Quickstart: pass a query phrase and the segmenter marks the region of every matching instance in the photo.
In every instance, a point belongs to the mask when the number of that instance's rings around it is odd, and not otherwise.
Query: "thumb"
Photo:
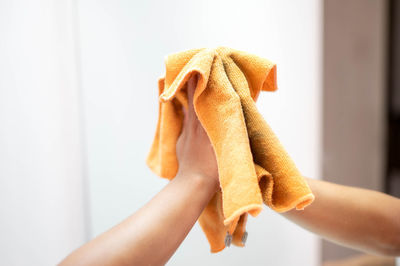
[[[190,123],[193,123],[197,121],[197,117],[194,108],[194,102],[193,104],[195,90],[197,85],[197,74],[193,75],[192,75],[188,82],[187,88],[188,102],[188,110],[187,114],[188,116],[188,120],[192,122]]]

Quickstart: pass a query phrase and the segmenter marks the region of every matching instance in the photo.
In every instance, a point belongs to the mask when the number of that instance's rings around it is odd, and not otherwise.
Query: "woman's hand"
[[[213,149],[206,133],[198,120],[193,108],[192,100],[197,80],[195,76],[188,83],[189,108],[185,113],[183,131],[177,145],[177,152],[179,163],[179,170],[177,176],[149,202],[139,210],[119,224],[79,248],[62,261],[59,265],[104,265],[108,266],[125,265],[164,265],[179,246],[193,226],[203,210],[219,187],[217,165]]]
[[[197,76],[193,76],[188,82],[187,88],[188,92],[188,109],[184,109],[184,120],[182,133],[177,143],[177,155],[179,163],[179,168],[177,176],[199,176],[211,182],[215,183],[216,187],[219,183],[217,162],[213,148],[205,131],[196,115],[193,104],[193,97],[197,82]]]

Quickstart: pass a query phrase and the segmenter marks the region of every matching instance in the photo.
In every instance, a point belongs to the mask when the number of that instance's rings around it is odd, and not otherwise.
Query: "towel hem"
[[[237,218],[241,216],[242,214],[247,212],[251,214],[254,218],[255,217],[262,211],[263,207],[263,205],[261,204],[251,204],[244,207],[242,207],[237,210],[226,219],[224,221],[224,225],[227,226]]]
[[[224,245],[223,247],[216,249],[210,249],[211,254],[212,253],[216,253],[220,252],[226,248]]]
[[[296,208],[296,210],[304,210],[304,208],[308,206],[314,201],[315,197],[312,192],[292,202],[289,206],[285,207],[278,208],[273,206],[270,208],[279,213],[281,213],[286,212],[292,209]]]

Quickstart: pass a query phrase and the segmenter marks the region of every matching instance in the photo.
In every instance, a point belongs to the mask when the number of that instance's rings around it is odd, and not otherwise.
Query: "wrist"
[[[199,173],[191,171],[178,171],[178,172],[174,179],[179,180],[183,180],[186,182],[190,182],[192,186],[194,186],[200,189],[215,192],[219,187],[219,185],[218,178],[207,176],[201,173]]]

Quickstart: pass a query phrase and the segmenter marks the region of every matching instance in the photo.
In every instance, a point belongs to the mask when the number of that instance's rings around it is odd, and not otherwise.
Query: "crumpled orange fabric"
[[[277,212],[284,212],[294,208],[301,209],[312,203],[314,196],[309,187],[291,159],[269,126],[257,110],[255,103],[260,91],[273,91],[277,90],[276,79],[276,65],[267,60],[248,53],[224,47],[195,49],[168,55],[165,60],[166,70],[165,77],[159,79],[159,117],[155,137],[146,161],[151,170],[160,176],[169,179],[174,178],[179,168],[176,152],[176,144],[181,132],[183,120],[183,108],[187,108],[187,96],[186,83],[193,75],[197,75],[198,80],[193,99],[195,111],[213,146],[217,160],[220,184],[220,188],[210,201],[199,218],[199,223],[209,242],[212,252],[218,252],[225,248],[227,239],[237,246],[243,246],[247,234],[245,229],[248,213],[255,217],[262,209],[263,202]]]

